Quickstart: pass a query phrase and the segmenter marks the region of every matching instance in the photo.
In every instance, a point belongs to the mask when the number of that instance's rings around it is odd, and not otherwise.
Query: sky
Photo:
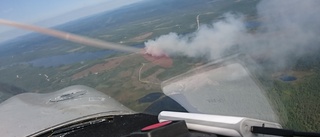
[[[39,26],[48,27],[60,24],[79,18],[104,11],[111,10],[126,5],[137,2],[142,0],[90,0],[0,0],[0,19],[4,19],[9,20],[30,24],[34,24]],[[10,27],[4,26],[0,26],[0,42],[4,41],[13,37],[19,34],[26,33],[26,31],[21,31],[19,32],[14,29]]]

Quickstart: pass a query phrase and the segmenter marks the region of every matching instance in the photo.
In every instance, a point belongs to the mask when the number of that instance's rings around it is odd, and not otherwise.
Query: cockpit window
[[[152,114],[156,114],[162,110],[183,111],[221,115],[248,117],[269,121],[278,122],[287,128],[309,131],[320,131],[320,100],[319,84],[320,78],[320,43],[319,39],[320,33],[320,1],[314,0],[303,1],[299,0],[282,1],[272,0],[232,0],[228,1],[220,0],[156,0],[112,1],[108,0],[90,1],[77,0],[44,2],[39,0],[14,2],[8,1],[0,3],[0,102],[6,105],[8,101],[18,101],[11,98],[16,96],[20,97],[27,93],[35,93],[52,97],[49,103],[63,103],[75,99],[81,100],[90,93],[86,90],[61,94],[53,96],[56,91],[75,85],[82,85],[90,87],[108,96],[90,98],[89,103],[103,101],[109,97],[114,99],[125,107],[134,111]]]

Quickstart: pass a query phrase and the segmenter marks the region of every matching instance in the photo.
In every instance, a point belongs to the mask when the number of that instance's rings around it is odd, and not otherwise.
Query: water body
[[[165,94],[158,92],[154,92],[156,93],[151,93],[143,97],[138,100],[139,103],[145,103],[152,102],[160,98],[160,97],[164,95]]]
[[[245,25],[247,29],[256,29],[261,26],[261,23],[257,21],[249,21],[245,22]]]
[[[111,50],[100,50],[102,51],[90,52],[79,52],[53,56],[36,59],[28,62],[26,63],[31,64],[36,67],[56,67],[61,65],[65,65],[79,62],[83,61],[99,59],[104,58],[112,54],[119,53],[120,53],[119,51]],[[132,46],[138,48],[143,48],[144,46],[144,44],[139,44],[137,45]]]
[[[281,75],[280,80],[287,82],[291,81],[295,81],[297,78],[293,76],[285,75],[283,76],[282,77]]]
[[[65,65],[79,62],[84,61],[90,60],[103,58],[114,53],[116,53],[116,51],[110,50],[102,50],[104,51],[89,52],[73,53],[61,55],[59,55],[47,57],[37,59],[27,62],[27,63],[37,67],[56,67],[61,65]]]
[[[154,102],[144,110],[144,113],[155,115],[160,115],[158,114],[162,111],[169,111],[184,112],[188,112],[185,108],[178,103],[170,97],[166,96],[165,96],[160,99]]]

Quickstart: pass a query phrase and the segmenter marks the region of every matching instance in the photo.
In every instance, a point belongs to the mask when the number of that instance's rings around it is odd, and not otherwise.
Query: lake
[[[65,54],[63,55],[59,55],[47,57],[37,59],[27,62],[27,63],[37,67],[56,67],[61,65],[65,65],[79,62],[84,61],[97,59],[104,58],[112,54],[112,53],[116,53],[118,51],[108,50],[102,50],[104,51],[88,52],[81,52]]]
[[[61,55],[58,55],[47,57],[36,59],[28,62],[26,63],[31,64],[36,67],[56,67],[61,65],[65,65],[79,62],[84,61],[90,60],[94,60],[104,58],[112,54],[119,53],[120,53],[119,51],[111,50],[100,50],[102,51],[88,52],[78,52]],[[144,47],[144,44],[137,44],[132,47],[140,48]]]

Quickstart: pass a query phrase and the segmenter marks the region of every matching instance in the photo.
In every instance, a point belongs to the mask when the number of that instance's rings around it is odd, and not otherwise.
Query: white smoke
[[[242,39],[243,36],[247,34],[244,22],[243,23],[243,18],[244,17],[230,14],[224,14],[225,19],[212,24],[212,26],[202,25],[199,30],[191,34],[184,36],[180,36],[175,33],[169,33],[171,34],[161,36],[155,40],[150,40],[145,43],[146,48],[146,52],[156,56],[160,56],[163,52],[170,55],[180,53],[191,57],[195,57],[205,55],[212,59],[216,58],[220,56],[220,52],[234,45],[239,43]]]
[[[145,43],[147,53],[158,56],[163,54],[167,54],[171,55],[180,54],[186,55],[191,57],[206,56],[210,59],[216,59],[220,57],[223,52],[231,47],[236,45],[246,52],[264,52],[271,55],[275,60],[281,62],[281,58],[285,58],[288,54],[294,54],[297,56],[303,55],[319,47],[320,47],[320,0],[263,0],[257,5],[258,17],[261,21],[261,28],[254,33],[250,33],[245,26],[245,22],[244,17],[238,14],[225,14],[223,19],[210,25],[202,25],[199,30],[191,34],[184,36],[180,36],[175,33],[164,35],[154,40],[150,40]]]
[[[262,28],[266,31],[255,36],[255,40],[252,41],[262,43],[265,46],[281,53],[283,53],[283,50],[290,51],[295,51],[295,54],[300,54],[306,51],[317,43],[319,44],[320,28],[320,0],[303,0],[305,1],[297,0],[283,1],[275,0],[264,0],[259,3],[257,7],[258,11],[258,15],[263,18],[263,26],[266,28]],[[259,44],[255,43],[253,44]]]

